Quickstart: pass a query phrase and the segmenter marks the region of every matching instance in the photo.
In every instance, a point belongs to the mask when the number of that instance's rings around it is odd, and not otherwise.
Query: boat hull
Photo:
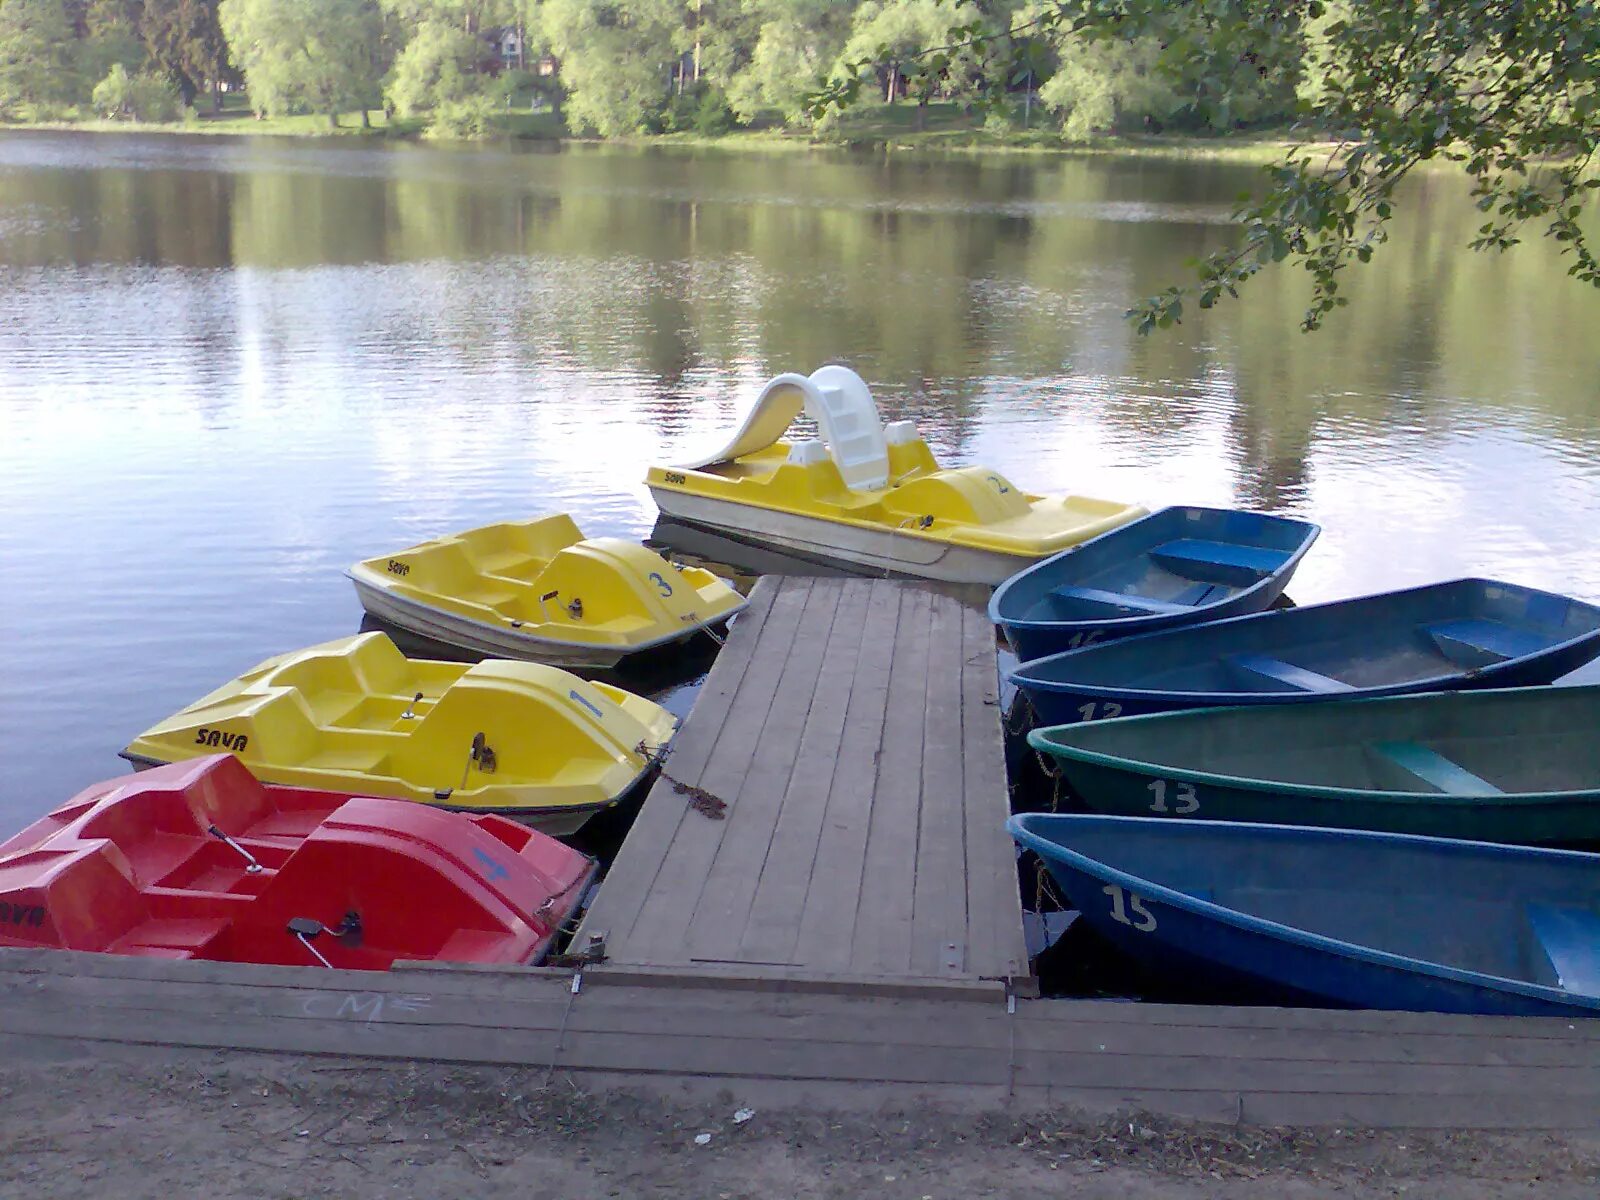
[[[934,542],[907,533],[855,527],[834,521],[785,512],[652,486],[651,493],[662,515],[743,544],[830,567],[893,578],[915,578],[993,586],[1039,560],[1035,557]]]
[[[580,832],[591,818],[624,802],[646,784],[654,769],[653,765],[644,771],[614,799],[602,803],[559,808],[498,806],[489,811],[480,805],[453,805],[445,801],[426,802],[425,807],[470,815],[487,813],[506,818],[550,837],[569,837]],[[119,755],[137,771],[142,772],[193,760],[161,760],[123,751]],[[257,766],[252,769],[260,772],[262,782],[272,786],[296,786],[299,790],[330,795],[342,794],[328,789],[309,788],[294,784],[275,782],[274,771]],[[415,803],[424,803],[401,797],[387,797]]]
[[[1028,744],[1055,761],[1068,784],[1089,810],[1106,814],[1335,827],[1513,844],[1560,845],[1600,841],[1600,786],[1588,749],[1600,688],[1565,687],[1443,693],[1300,708],[1216,709],[1034,730]],[[1253,762],[1261,777],[1244,774]]]
[[[1037,853],[1074,906],[1101,936],[1151,971],[1232,995],[1246,992],[1253,1002],[1472,1014],[1536,1016],[1600,1016],[1600,996],[1565,993],[1561,987],[1515,981],[1399,955],[1261,919],[1153,883],[1126,869],[1072,850],[1072,822],[1117,822],[1117,836],[1137,839],[1140,826],[1174,827],[1174,823],[1124,818],[1032,815],[1012,818],[1009,828],[1020,845]],[[1516,850],[1465,843],[1328,830],[1244,826],[1265,843],[1256,854],[1271,854],[1269,842],[1313,838],[1365,839],[1392,868],[1380,879],[1351,879],[1349,896],[1388,905],[1392,922],[1423,921],[1437,914],[1414,911],[1403,872],[1416,875],[1440,848],[1459,848],[1473,859],[1491,863],[1495,855],[1552,856],[1560,869],[1590,871],[1585,856],[1550,850]],[[1178,822],[1223,833],[1235,827]]]
[[[1116,528],[1077,547],[1038,562],[1004,582],[991,597],[989,612],[1022,662],[1121,638],[1262,611],[1277,603],[1299,563],[1320,531],[1315,524],[1250,512],[1174,506]]]
[[[1423,692],[1544,685],[1592,660],[1600,651],[1600,607],[1550,593],[1492,581],[1466,579],[1334,603],[1248,615],[1132,637],[1026,662],[1009,674],[1029,700],[1039,726],[1211,707],[1298,704],[1407,695]]]
[[[1600,791],[1555,797],[1427,797],[1308,788],[1289,791],[1265,782],[1252,786],[1185,778],[1187,773],[1154,766],[1124,768],[1057,758],[1061,773],[1088,809],[1109,815],[1163,817],[1353,829],[1521,845],[1563,845],[1600,841]]]
[[[216,755],[94,785],[0,846],[0,906],[13,917],[0,930],[0,944],[165,958],[384,971],[400,960],[528,965],[543,959],[581,903],[597,869],[592,858],[496,816],[450,814],[391,799],[262,785],[232,756]]]
[[[508,628],[499,628],[398,596],[385,588],[373,586],[354,574],[350,575],[365,612],[387,624],[444,646],[483,656],[541,662],[571,670],[609,670],[633,655],[687,642],[711,628],[726,624],[727,617],[717,622],[690,626],[678,633],[625,647],[593,645],[536,637]]]
[[[592,815],[620,801],[652,770],[677,727],[677,718],[655,703],[603,682],[586,680],[548,664],[493,658],[468,665],[406,658],[386,635],[368,633],[273,657],[148,729],[123,749],[129,761],[174,762],[224,750],[237,756],[262,782],[304,789],[392,797],[432,806],[509,815],[549,832],[571,833]]]

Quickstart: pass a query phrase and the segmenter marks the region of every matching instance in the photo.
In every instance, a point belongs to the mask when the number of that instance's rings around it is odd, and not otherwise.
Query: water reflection
[[[1475,571],[1599,598],[1600,346],[1592,337],[1600,302],[1570,284],[1544,245],[1492,260],[1460,251],[1479,217],[1444,178],[1422,178],[1379,275],[1350,283],[1356,305],[1310,340],[1295,333],[1305,284],[1289,272],[1262,279],[1244,303],[1143,342],[1121,320],[1127,306],[1229,236],[1225,217],[1250,168],[1101,158],[974,158],[322,145],[284,140],[9,134],[0,137],[0,560],[7,565],[0,728],[0,827],[11,827],[117,766],[112,753],[140,728],[271,653],[352,632],[360,615],[342,568],[377,551],[490,520],[569,508],[588,532],[644,536],[653,521],[642,470],[716,437],[768,374],[842,358],[874,381],[887,419],[913,418],[942,458],[990,463],[1027,487],[1161,502],[1241,503],[1319,520],[1327,531],[1295,579],[1302,602]]]

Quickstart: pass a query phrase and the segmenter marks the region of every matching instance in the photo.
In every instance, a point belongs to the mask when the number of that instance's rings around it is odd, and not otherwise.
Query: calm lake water
[[[1311,518],[1326,528],[1291,590],[1301,603],[1471,573],[1489,574],[1600,600],[1600,298],[1573,285],[1541,244],[1492,260],[1462,249],[1480,219],[1451,176],[1421,179],[1378,272],[1349,286],[1355,305],[1312,338],[1296,332],[1304,288],[1286,271],[1260,281],[1244,302],[1144,341],[1120,319],[1131,301],[1181,277],[1184,260],[1227,239],[1230,203],[1255,177],[1252,167],[1121,158],[981,158],[326,145],[283,140],[5,133],[0,144],[0,825],[9,830],[122,766],[114,753],[142,728],[274,652],[354,632],[361,614],[343,570],[352,560],[487,521],[567,508],[590,533],[645,535],[653,521],[643,470],[723,429],[768,375],[845,359],[874,383],[887,419],[914,418],[945,460],[993,464],[1024,486],[1145,501],[1238,504]]]

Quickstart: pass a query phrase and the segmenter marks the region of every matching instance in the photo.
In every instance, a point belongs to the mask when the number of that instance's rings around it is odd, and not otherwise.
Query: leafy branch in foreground
[[[1485,221],[1469,245],[1475,250],[1504,250],[1518,243],[1531,222],[1559,244],[1575,280],[1600,287],[1600,264],[1580,222],[1589,193],[1600,184],[1589,170],[1600,139],[1600,7],[1576,0],[1052,0],[952,24],[940,44],[897,59],[912,88],[937,86],[970,64],[981,103],[1007,105],[1007,89],[1034,69],[1041,45],[1140,39],[1159,47],[1158,65],[1172,84],[1186,89],[1195,108],[1222,117],[1243,85],[1289,71],[1301,97],[1295,144],[1266,172],[1262,189],[1241,199],[1235,214],[1244,231],[1237,244],[1193,262],[1194,280],[1145,299],[1127,313],[1142,334],[1180,322],[1187,301],[1208,309],[1272,262],[1296,262],[1312,275],[1312,295],[1301,324],[1309,332],[1346,301],[1339,284],[1347,267],[1369,262],[1386,238],[1398,184],[1419,164],[1441,159],[1460,163]],[[884,58],[868,56],[848,64],[807,101],[814,115],[851,106]]]

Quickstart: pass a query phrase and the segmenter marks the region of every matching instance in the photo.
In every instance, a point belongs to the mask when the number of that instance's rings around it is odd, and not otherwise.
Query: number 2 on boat
[[[1119,716],[1123,710],[1120,703],[1111,701],[1091,702],[1079,706],[1078,710],[1083,721],[1091,721],[1101,718],[1109,719]]]
[[[1200,807],[1193,784],[1186,781],[1176,782],[1172,798],[1174,802],[1171,808],[1168,807],[1168,794],[1169,782],[1163,779],[1154,779],[1146,786],[1154,798],[1149,810],[1158,813],[1172,813],[1176,815],[1186,815],[1196,812]]]
[[[1158,927],[1154,916],[1145,905],[1144,899],[1135,893],[1127,892],[1119,885],[1109,884],[1100,889],[1111,899],[1111,919],[1141,932],[1150,932]],[[1131,919],[1129,913],[1134,914]]]

